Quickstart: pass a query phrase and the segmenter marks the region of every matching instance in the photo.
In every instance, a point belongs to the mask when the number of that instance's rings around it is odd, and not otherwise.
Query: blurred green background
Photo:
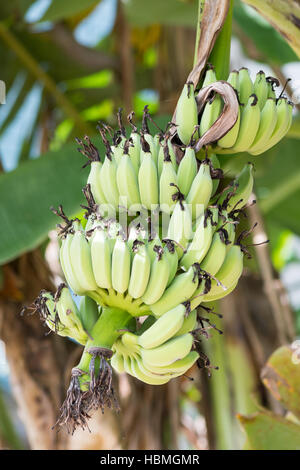
[[[54,437],[48,408],[52,406],[54,415],[65,388],[65,376],[79,347],[48,338],[35,320],[20,317],[21,306],[31,301],[40,289],[60,282],[62,276],[58,264],[58,247],[54,231],[57,220],[49,208],[62,203],[68,216],[78,214],[83,199],[82,190],[88,170],[82,170],[83,158],[76,150],[75,138],[89,134],[101,151],[101,143],[96,131],[97,121],[104,121],[112,126],[116,126],[116,110],[121,106],[126,114],[134,109],[138,121],[146,103],[157,123],[163,127],[171,117],[179,95],[193,62],[197,12],[197,0],[101,0],[12,0],[0,4],[0,79],[6,90],[6,97],[1,97],[0,118],[0,339],[0,448],[140,448],[223,449],[300,447],[299,418],[299,396],[284,401],[270,386],[264,387],[260,375],[266,361],[276,348],[295,342],[300,335],[300,176],[299,153],[300,66],[297,55],[270,23],[245,3],[235,0],[230,69],[249,67],[252,79],[260,69],[279,79],[281,89],[289,77],[286,93],[295,104],[293,125],[285,139],[263,155],[251,157],[247,154],[219,157],[222,167],[228,177],[236,174],[248,160],[255,164],[255,193],[258,200],[257,209],[249,217],[259,217],[259,230],[270,239],[269,248],[253,248],[254,258],[246,267],[240,287],[217,307],[225,315],[220,324],[225,334],[221,337],[215,332],[203,347],[211,353],[212,362],[220,368],[209,380],[204,372],[192,382],[184,378],[168,390],[167,403],[162,391],[150,392],[122,377],[119,381],[121,398],[127,405],[127,413],[121,417],[125,438],[119,438],[114,416],[98,417],[94,429],[96,440],[87,435]],[[32,398],[21,387],[28,386],[17,363],[23,357],[27,379],[49,400],[45,421],[48,427],[36,438],[40,424],[30,405]],[[144,400],[144,406],[149,410],[159,401],[162,412],[153,420],[136,416],[141,405],[128,405],[131,396]],[[284,372],[278,368],[292,388],[299,380],[300,370],[286,371],[286,350],[282,350]],[[55,390],[46,382],[47,367],[57,367],[53,375],[59,384]],[[273,435],[268,419],[276,421],[278,432]],[[146,420],[147,426],[140,439],[136,438]],[[257,438],[259,433],[268,435],[270,439]],[[255,412],[256,421],[245,416]],[[298,404],[289,409],[287,403],[292,401]],[[236,419],[241,414],[243,429]]]

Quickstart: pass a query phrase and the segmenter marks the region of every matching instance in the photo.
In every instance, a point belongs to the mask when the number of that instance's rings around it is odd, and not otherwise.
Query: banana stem
[[[114,391],[112,377],[112,370],[107,360],[112,356],[111,347],[121,333],[119,330],[126,328],[132,317],[129,313],[123,310],[115,308],[108,307],[103,309],[102,313],[91,331],[91,335],[93,339],[88,340],[78,366],[73,368],[70,383],[65,400],[61,408],[61,413],[56,425],[66,425],[68,430],[72,433],[79,425],[83,428],[87,427],[87,421],[89,418],[89,411],[101,408],[103,412],[105,406],[118,408],[117,400]]]
[[[208,60],[215,68],[217,80],[226,80],[229,74],[230,62],[231,37],[232,31],[233,0],[230,0],[230,4],[227,16],[222,29],[217,38],[213,49]]]
[[[212,403],[212,408],[214,419],[214,428],[216,439],[216,448],[219,450],[232,450],[234,447],[234,442],[233,438],[234,434],[234,429],[231,411],[230,386],[227,373],[227,363],[225,343],[224,337],[214,330],[210,339],[206,345],[205,351],[209,357],[211,357],[215,366],[218,366],[218,370],[212,372],[212,375],[209,380]],[[222,329],[222,320],[218,318],[215,322],[217,328]],[[214,311],[218,311],[218,305],[214,304],[213,309]]]
[[[120,334],[119,330],[125,328],[133,317],[127,312],[118,308],[104,307],[102,313],[91,331],[91,338],[87,342],[80,361],[77,368],[89,374],[89,369],[92,356],[90,352],[92,348],[97,348],[110,349]]]
[[[193,67],[195,67],[197,63],[198,53],[198,52],[200,45],[201,26],[201,22],[203,14],[205,4],[205,0],[199,0],[198,3],[198,8],[197,25],[196,34],[195,47],[194,58]]]

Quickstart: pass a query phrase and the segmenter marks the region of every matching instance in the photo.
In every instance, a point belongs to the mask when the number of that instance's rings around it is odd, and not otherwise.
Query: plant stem
[[[217,80],[226,80],[228,76],[229,72],[230,64],[230,54],[231,42],[232,26],[233,4],[233,0],[231,0],[227,16],[223,27],[217,38],[213,49],[208,60],[208,62],[214,66],[216,74]]]
[[[4,394],[0,387],[0,414],[1,418],[0,423],[0,437],[4,439],[5,443],[13,450],[19,450],[23,447],[19,437],[16,432],[12,421],[8,411],[7,406],[3,398]]]
[[[66,97],[57,87],[54,81],[42,68],[39,64],[24,46],[20,42],[10,30],[5,26],[4,22],[0,22],[0,36],[10,49],[12,49],[17,56],[34,77],[43,84],[45,88],[54,98],[57,103],[68,117],[73,121],[82,134],[92,133],[92,129],[90,127],[82,118],[76,109]]]
[[[80,361],[77,367],[87,373],[89,372],[89,366],[91,359],[91,354],[88,352],[91,347],[100,347],[110,349],[115,341],[121,334],[119,330],[126,327],[132,318],[132,316],[127,312],[117,308],[105,307],[102,313],[92,329],[91,334],[92,339],[88,340]]]
[[[264,222],[258,205],[254,204],[247,209],[250,219],[251,225],[258,222],[258,226],[253,236],[253,243],[258,245],[254,246],[256,254],[257,260],[264,285],[264,290],[272,308],[277,331],[279,345],[282,345],[287,343],[292,340],[295,335],[293,328],[293,324],[289,310],[283,307],[281,296],[274,274],[274,270],[270,258],[269,248],[267,244],[258,244],[267,239],[267,236],[264,227]],[[251,200],[256,200],[256,195],[252,193]]]
[[[225,342],[224,336],[213,330],[210,340],[205,345],[205,350],[215,366],[218,366],[219,370],[213,371],[209,381],[212,403],[212,411],[214,419],[214,428],[216,439],[216,448],[219,450],[231,450],[234,446],[233,434],[234,434],[233,422],[231,412],[230,386],[227,371],[227,362]],[[214,322],[219,329],[223,330],[222,320],[219,318]],[[214,304],[213,309],[218,312],[218,305]]]
[[[198,0],[198,9],[197,24],[196,35],[195,46],[194,59],[193,66],[194,68],[197,62],[198,52],[198,51],[200,44],[201,26],[201,22],[203,14],[205,4],[205,0]]]

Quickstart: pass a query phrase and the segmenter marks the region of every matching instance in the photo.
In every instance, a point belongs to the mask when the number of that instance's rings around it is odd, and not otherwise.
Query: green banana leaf
[[[249,416],[238,415],[238,418],[246,433],[247,439],[247,449],[256,450],[300,450],[300,426],[284,418],[268,412],[259,412]]]
[[[76,214],[84,200],[81,189],[86,183],[88,171],[81,168],[85,162],[83,157],[76,150],[76,143],[61,148],[59,152],[49,152],[36,160],[28,161],[22,164],[14,171],[0,175],[0,219],[2,223],[2,229],[0,233],[0,264],[10,261],[26,251],[34,249],[47,238],[47,233],[60,221],[50,210],[51,205],[57,208],[61,203],[67,215],[72,216]]]
[[[298,57],[283,38],[271,25],[252,9],[241,2],[236,0],[234,3],[234,19],[244,35],[248,36],[250,41],[253,42],[261,56],[258,60],[269,62],[276,64],[281,65],[288,62],[297,61]],[[246,50],[248,44],[245,44]]]
[[[300,388],[300,341],[295,341],[294,346],[282,346],[273,353],[267,362],[262,372],[262,379],[264,384],[278,401],[280,401],[286,409],[290,411],[300,420],[300,396],[299,392]]]
[[[157,23],[171,25],[190,26],[195,28],[197,15],[197,2],[189,2],[177,0],[151,0],[151,2],[144,0],[131,0],[124,5],[126,15],[129,22],[132,26],[144,27],[153,24]]]
[[[51,4],[40,20],[41,21],[59,21],[66,18],[72,17],[96,5],[100,1],[94,0],[63,0],[65,1],[57,0],[52,0]]]

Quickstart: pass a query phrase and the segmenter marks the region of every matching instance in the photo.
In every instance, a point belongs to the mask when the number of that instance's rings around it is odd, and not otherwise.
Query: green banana
[[[198,281],[195,270],[193,266],[191,266],[188,271],[177,275],[173,280],[160,299],[154,304],[150,305],[150,309],[156,317],[159,317],[179,304],[185,301],[189,300],[195,291],[198,285]]]
[[[255,138],[251,146],[250,145],[249,153],[257,153],[260,149],[265,147],[267,145],[276,125],[277,117],[276,101],[274,99],[268,98],[264,107],[261,113],[260,125]]]
[[[187,203],[192,205],[192,215],[193,219],[197,218],[206,208],[211,197],[213,185],[211,175],[209,163],[206,160],[202,161],[198,172],[194,179],[189,192],[186,199]]]
[[[217,225],[218,209],[214,207],[211,212],[207,212],[202,215],[196,222],[196,230],[193,238],[179,264],[184,267],[186,270],[195,263],[201,263],[201,262],[207,253],[211,244],[212,239],[214,230],[214,224]]]
[[[192,220],[192,216],[190,210],[189,205],[182,201],[176,203],[174,210],[170,219],[168,229],[167,238],[172,240],[176,242],[176,249],[179,258],[181,258],[185,249],[192,238],[193,231]]]
[[[157,163],[157,146],[155,141],[149,130],[148,123],[148,119],[149,121],[150,117],[148,109],[148,105],[147,104],[144,108],[142,123],[141,136],[141,141],[142,145],[141,146],[140,160],[142,163],[144,156],[144,151],[145,153],[143,142],[145,140],[149,147],[149,151],[152,157],[155,164]],[[148,150],[145,151],[148,153]]]
[[[130,278],[130,272],[131,258],[129,250],[126,242],[122,238],[118,238],[115,243],[114,248],[112,254],[112,285],[113,289],[122,294],[128,289],[129,282]]]
[[[166,341],[173,337],[181,327],[183,323],[186,310],[185,305],[180,304],[167,312],[163,315],[149,328],[140,336],[138,338],[138,342],[141,347],[145,349],[151,349],[156,347],[162,344]]]
[[[120,160],[117,170],[116,175],[118,188],[120,196],[120,205],[133,209],[134,205],[136,208],[140,207],[141,202],[140,198],[138,182],[136,174],[129,155],[127,145],[125,145],[124,152]]]
[[[177,103],[176,112],[176,117],[177,133],[181,141],[186,145],[188,145],[190,141],[194,131],[195,126],[198,125],[198,113],[197,106],[194,93],[194,87],[193,83],[189,82],[185,84],[181,94]]]
[[[116,176],[117,170],[117,166],[115,162],[112,158],[111,154],[107,154],[104,160],[103,166],[102,166],[100,174],[101,186],[106,200],[108,204],[110,204],[113,208],[117,208],[119,204],[119,193],[118,189]]]
[[[131,365],[132,375],[143,382],[152,385],[162,385],[166,383],[170,380],[171,376],[167,374],[161,376],[157,374],[154,374],[147,370],[143,365],[141,361],[136,358],[132,358],[131,361]]]
[[[174,335],[174,337],[180,336],[190,332],[195,329],[195,328],[197,324],[197,311],[195,310],[193,310],[185,317],[181,327]]]
[[[182,375],[186,373],[195,363],[199,359],[199,354],[195,351],[190,351],[185,357],[174,362],[166,366],[156,366],[150,365],[152,366],[148,368],[154,373],[162,375],[167,373],[174,374],[174,377]]]
[[[84,233],[79,230],[75,232],[72,242],[70,246],[70,258],[72,267],[77,279],[85,292],[97,290],[97,285],[94,277],[92,265],[90,245],[86,239]]]
[[[70,253],[70,247],[73,240],[74,234],[69,232],[64,240],[63,238],[62,244],[60,250],[60,260],[61,266],[67,282],[73,291],[75,293],[79,295],[83,295],[85,291],[81,284],[78,280],[76,275],[73,270],[71,262]]]
[[[162,211],[165,212],[170,213],[174,206],[174,196],[177,191],[177,176],[170,157],[170,154],[167,143],[164,147],[165,157],[159,183],[159,192],[160,206]]]
[[[219,299],[224,297],[230,293],[236,285],[242,273],[243,267],[243,253],[239,245],[233,245],[227,253],[223,264],[219,270],[215,275],[216,279],[211,282],[211,287],[208,293],[201,295],[204,291],[202,283],[201,283],[194,296],[191,300],[191,304],[190,308],[193,309],[197,307],[201,302],[207,302]]]
[[[138,178],[139,189],[141,202],[144,207],[149,210],[155,210],[159,202],[159,192],[158,181],[157,168],[150,152],[151,151],[145,151],[143,159],[139,169]],[[143,147],[146,149],[147,147]]]
[[[91,190],[96,203],[99,205],[108,203],[107,202],[101,184],[101,179],[100,174],[101,176],[102,163],[99,161],[92,161],[91,164],[90,172],[88,177],[87,184],[90,184]]]
[[[211,101],[206,104],[202,113],[200,123],[199,129],[200,133],[200,137],[204,135],[218,118],[220,114],[222,106],[222,101],[219,95],[215,94]],[[216,82],[216,76],[214,70],[210,68],[206,73],[205,79],[203,85],[203,87],[210,85],[212,83]]]
[[[95,324],[99,317],[99,314],[98,305],[94,300],[87,296],[83,296],[80,300],[79,309],[79,313],[82,325],[83,325],[85,331],[90,332]]]
[[[59,287],[57,292],[54,298],[55,303],[55,307],[59,317],[60,322],[71,331],[71,330],[75,328],[83,330],[82,325],[80,318],[80,314],[68,288],[63,283]]]
[[[169,266],[169,278],[167,283],[167,287],[170,285],[174,278],[176,274],[178,267],[178,256],[177,251],[176,251],[174,242],[171,240],[165,240],[166,244],[164,248],[164,252],[168,260]]]
[[[227,201],[226,206],[226,210],[229,212],[234,209],[238,209],[243,207],[247,202],[252,192],[253,186],[253,165],[250,163],[248,163],[237,177],[234,181],[234,185],[229,188],[223,192],[222,196],[219,198],[218,203],[221,205]]]
[[[238,90],[240,103],[245,105],[248,101],[250,96],[253,92],[253,84],[249,74],[249,70],[244,67],[239,70],[239,88]]]
[[[227,134],[220,139],[217,144],[220,147],[225,148],[229,148],[233,147],[236,142],[239,133],[241,113],[240,109],[239,107],[237,120],[233,127],[227,132]],[[232,71],[234,72],[231,72],[227,80],[227,81],[236,91],[238,94],[239,84],[239,73],[236,71]]]
[[[289,102],[288,102],[286,98],[279,98],[276,105],[277,113],[277,119],[275,127],[267,143],[266,141],[263,146],[255,151],[251,150],[251,154],[256,155],[266,151],[270,148],[277,144],[285,135],[289,129],[291,125],[292,121],[292,115],[293,105]]]
[[[237,140],[239,133],[240,128],[241,112],[239,107],[238,112],[238,116],[236,121],[232,128],[217,142],[217,145],[222,148],[232,148],[235,144]]]
[[[213,276],[216,274],[221,267],[225,259],[226,253],[226,245],[222,236],[222,232],[217,231],[213,236],[209,249],[203,260],[200,263],[200,268],[208,273]]]
[[[91,254],[92,266],[95,279],[98,287],[106,289],[110,289],[112,286],[112,276],[111,271],[112,253],[112,249],[107,233],[102,229],[95,229],[90,242],[91,248]]]
[[[249,98],[247,103],[242,110],[241,115],[241,119],[238,136],[232,150],[235,152],[243,152],[248,150],[251,146],[257,134],[259,128],[261,116],[258,100],[255,94],[252,94]]]
[[[131,112],[128,116],[128,120],[132,128],[132,131],[129,138],[130,144],[128,151],[133,167],[135,171],[136,175],[138,175],[138,173],[140,165],[140,155],[141,149],[140,140],[140,136],[137,130],[137,127],[133,124],[133,120],[134,112]]]
[[[140,347],[138,343],[138,336],[135,334],[131,332],[127,331],[127,332],[123,333],[120,340],[122,345],[122,347],[120,344],[118,345],[119,349],[124,351],[124,347],[125,347],[126,353],[131,356],[135,357],[139,354],[140,350]]]
[[[239,87],[239,73],[237,70],[233,70],[229,75],[227,81],[238,93]]]
[[[147,349],[141,348],[140,353],[144,364],[147,368],[152,366],[156,367],[167,366],[171,364],[180,359],[182,359],[189,354],[193,344],[193,336],[188,333],[187,334],[173,338],[169,340],[163,344],[155,348],[151,349]]]
[[[122,355],[118,353],[114,353],[111,359],[110,363],[113,368],[120,374],[124,372],[125,372],[124,365],[124,359]]]
[[[39,306],[42,310],[43,317],[49,329],[63,337],[67,336],[72,338],[82,345],[85,345],[88,339],[87,333],[84,330],[80,320],[78,310],[69,292],[69,290],[65,285],[61,285],[54,297],[51,293],[42,291],[39,297]]]
[[[193,181],[197,173],[197,161],[194,150],[190,147],[187,147],[184,156],[181,161],[178,168],[177,175],[177,182],[180,192],[186,197],[187,197]]]
[[[258,104],[260,108],[260,110],[262,110],[268,98],[269,90],[268,82],[266,80],[265,74],[263,71],[259,71],[256,76],[256,78],[254,84],[254,92],[256,95],[258,99]]]
[[[133,251],[135,251],[132,263],[130,278],[130,280],[128,288],[128,292],[131,297],[135,299],[143,296],[147,288],[148,283],[150,275],[151,266],[151,262],[145,245],[146,244],[143,243],[134,245]]]
[[[158,177],[160,178],[162,172],[166,151],[164,148],[166,144],[160,143],[159,149],[158,152],[158,159],[157,163]],[[169,140],[167,141],[168,151],[168,156],[171,160],[173,167],[176,172],[177,169],[177,164],[175,152],[174,153],[173,147]]]
[[[217,81],[216,75],[213,67],[211,66],[209,66],[209,67],[206,71],[202,86],[202,88],[206,87],[211,84]]]
[[[164,292],[167,286],[169,279],[170,273],[170,269],[169,260],[165,252],[162,247],[162,253],[157,253],[153,259],[151,265],[151,269],[149,281],[146,289],[142,297],[143,302],[148,305],[152,304],[156,302],[160,299]]]

